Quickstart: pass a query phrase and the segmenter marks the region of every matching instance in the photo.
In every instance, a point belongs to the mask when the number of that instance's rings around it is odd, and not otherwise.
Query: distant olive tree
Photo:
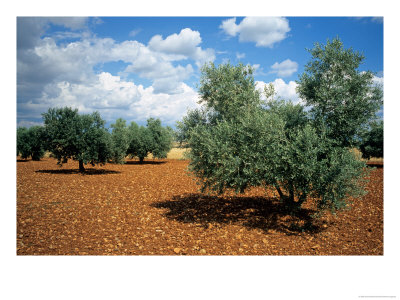
[[[115,163],[121,163],[119,164],[125,163],[125,159],[130,142],[129,132],[126,125],[126,121],[121,118],[118,118],[115,123],[111,124],[112,132],[111,131],[112,145],[112,161]]]
[[[162,126],[160,119],[151,118],[147,120],[147,127],[150,133],[152,141],[152,147],[151,152],[154,158],[166,158],[169,151],[171,150],[173,141],[173,134],[170,128]]]
[[[152,138],[149,129],[143,126],[138,126],[135,122],[131,122],[130,126],[129,126],[130,142],[127,152],[130,156],[134,157],[134,156],[138,157],[141,163],[143,162],[145,157],[151,152],[153,144]]]
[[[17,156],[19,155],[24,159],[28,158],[30,155],[30,148],[28,136],[28,129],[25,127],[18,127],[17,130]]]
[[[105,164],[112,156],[112,142],[110,134],[104,126],[105,122],[101,117],[99,113],[95,112],[91,114],[82,115],[78,114],[78,110],[67,107],[62,108],[50,108],[47,112],[42,114],[44,122],[44,127],[47,140],[47,148],[57,159],[59,164],[66,163],[69,158],[79,162],[79,171],[84,173],[85,169],[84,165],[89,163],[93,165],[98,164]]]
[[[45,134],[43,126],[33,126],[29,128],[21,127],[17,128],[17,155],[21,155],[21,158],[26,159],[29,157],[37,161],[44,157],[45,151]]]
[[[130,126],[128,128],[130,139],[130,143],[127,152],[129,155],[138,157],[141,164],[147,156],[151,153],[155,158],[166,158],[169,151],[172,148],[173,136],[172,130],[162,126],[160,119],[148,118],[146,126],[138,126],[135,122],[131,122]]]

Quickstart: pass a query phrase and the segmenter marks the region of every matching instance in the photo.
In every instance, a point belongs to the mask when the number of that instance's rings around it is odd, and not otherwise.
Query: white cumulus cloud
[[[272,48],[274,44],[281,41],[287,37],[287,34],[290,30],[288,19],[281,17],[246,17],[238,24],[236,24],[236,18],[233,18],[223,21],[220,27],[224,32],[230,36],[234,36],[239,35],[239,41],[244,42],[255,42],[257,47],[268,47]]]
[[[179,34],[173,33],[175,34],[170,35],[164,39],[161,35],[156,35],[152,37],[148,44],[149,49],[166,54],[172,55],[169,59],[174,60],[185,59],[190,58],[196,61],[197,64],[200,65],[207,61],[212,61],[215,59],[215,55],[214,50],[209,48],[204,50],[198,46],[202,41],[199,31],[194,31],[189,28],[186,28],[181,30]]]
[[[287,59],[279,63],[277,62],[272,65],[271,68],[272,69],[271,73],[275,73],[280,77],[286,77],[290,76],[298,70],[298,63],[290,60],[291,59]]]

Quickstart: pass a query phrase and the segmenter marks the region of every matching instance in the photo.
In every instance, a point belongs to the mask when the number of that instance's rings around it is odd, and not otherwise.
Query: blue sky
[[[163,124],[172,126],[190,109],[198,106],[197,84],[199,80],[201,64],[212,61],[217,64],[229,61],[234,64],[241,62],[255,67],[255,78],[258,88],[262,89],[263,85],[273,83],[279,96],[295,102],[300,101],[295,91],[296,82],[310,56],[306,49],[312,48],[315,42],[325,43],[329,39],[340,37],[346,48],[350,47],[365,54],[365,60],[359,71],[369,70],[376,73],[376,83],[383,83],[383,18],[369,17],[226,17],[107,17],[95,18],[73,17],[68,18],[32,17],[17,17],[17,126],[29,126],[42,124],[41,114],[51,107],[69,106],[78,108],[81,113],[89,113],[97,109],[109,125],[120,117],[143,125],[148,117],[160,118]]]

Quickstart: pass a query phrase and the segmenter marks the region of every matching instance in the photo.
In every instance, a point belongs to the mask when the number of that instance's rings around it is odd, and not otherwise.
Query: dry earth
[[[17,160],[17,237],[16,246],[18,255],[383,255],[383,165],[379,164],[371,173],[367,196],[354,201],[350,210],[343,210],[335,216],[328,214],[315,221],[310,218],[311,210],[304,210],[297,216],[289,216],[274,197],[255,187],[240,197],[230,193],[220,197],[207,196],[198,192],[198,185],[186,174],[187,160],[147,160],[143,165],[132,159],[124,165],[108,164],[104,166],[87,169],[87,175],[77,173],[78,163],[71,161],[59,168],[54,158],[44,158],[41,162]]]

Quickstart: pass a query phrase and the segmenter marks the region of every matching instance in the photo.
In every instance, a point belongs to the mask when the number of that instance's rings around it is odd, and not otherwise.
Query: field
[[[57,166],[54,158],[46,157],[39,162],[17,160],[17,237],[16,246],[18,255],[383,255],[383,162],[375,162],[377,168],[371,172],[367,196],[353,202],[351,209],[340,211],[336,215],[326,214],[318,220],[311,220],[312,209],[305,209],[297,216],[288,216],[273,194],[266,194],[264,190],[255,188],[239,196],[228,193],[222,196],[209,196],[199,193],[197,184],[186,172],[188,161],[180,159],[179,148],[165,160],[148,159],[143,165],[131,159],[124,165],[108,164],[104,166],[87,167],[87,174],[78,174],[78,162],[71,161],[61,167]]]

